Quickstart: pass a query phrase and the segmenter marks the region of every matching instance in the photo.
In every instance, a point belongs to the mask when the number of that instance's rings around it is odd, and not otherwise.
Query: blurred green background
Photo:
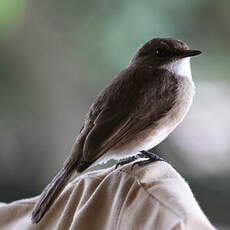
[[[230,57],[230,1],[204,0],[185,1],[181,0],[167,1],[157,0],[153,1],[103,0],[98,1],[86,0],[39,0],[0,0],[0,7],[0,180],[0,200],[7,202],[18,199],[37,195],[62,165],[81,126],[85,114],[98,92],[110,81],[113,76],[126,66],[140,44],[154,37],[172,37],[186,41],[193,48],[202,50],[204,54],[192,60],[192,72],[197,87],[195,99],[191,110],[183,123],[161,144],[156,148],[155,152],[162,153],[181,174],[186,178],[202,208],[213,223],[221,229],[229,229],[230,225],[229,215],[230,211],[230,153],[230,71],[229,67]]]

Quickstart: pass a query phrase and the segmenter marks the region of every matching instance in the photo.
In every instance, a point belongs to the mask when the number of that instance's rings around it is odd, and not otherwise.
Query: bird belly
[[[137,138],[122,146],[116,150],[111,152],[113,152],[115,153],[111,155],[121,155],[117,158],[134,155],[143,150],[148,150],[154,147],[163,141],[173,130],[176,126],[174,127],[169,126],[165,126],[163,127],[159,127],[152,130],[147,130],[139,135],[138,134]],[[116,154],[119,153],[121,154]]]
[[[113,159],[117,160],[138,154],[140,151],[144,150],[148,150],[159,144],[161,142],[171,133],[176,126],[176,125],[172,126],[168,125],[169,126],[159,127],[156,129],[151,130],[151,129],[145,131],[145,132],[141,133],[134,139],[125,144],[122,145],[116,148],[111,149],[95,162],[96,164],[108,161],[108,160]]]

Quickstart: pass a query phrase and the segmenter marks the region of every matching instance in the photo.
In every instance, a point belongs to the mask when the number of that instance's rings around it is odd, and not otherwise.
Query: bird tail
[[[61,192],[66,184],[73,173],[75,168],[75,164],[71,163],[69,163],[64,166],[57,174],[53,179],[46,187],[42,193],[32,212],[32,222],[34,223],[38,223],[42,218],[48,210],[53,203],[57,197]]]

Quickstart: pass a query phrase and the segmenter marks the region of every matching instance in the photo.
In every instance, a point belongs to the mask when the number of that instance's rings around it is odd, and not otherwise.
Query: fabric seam
[[[168,210],[174,214],[179,218],[183,220],[185,219],[174,210],[162,201],[160,200],[153,194],[147,191],[146,188],[145,189],[140,179],[137,175],[131,174],[125,171],[121,170],[118,170],[121,172],[129,176],[134,178],[137,182],[137,183],[144,191],[150,198],[151,196],[151,199],[155,199],[156,200],[162,205],[168,209]]]

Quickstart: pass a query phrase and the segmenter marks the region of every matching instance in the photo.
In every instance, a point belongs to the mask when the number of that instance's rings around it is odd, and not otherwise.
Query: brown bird
[[[161,159],[146,151],[158,144],[168,136],[183,119],[188,111],[192,102],[195,88],[192,79],[190,64],[190,57],[202,53],[197,50],[191,50],[184,42],[169,38],[155,38],[144,44],[136,53],[127,67],[116,76],[107,87],[102,90],[90,108],[85,118],[84,125],[73,146],[69,157],[65,162],[63,167],[54,178],[46,187],[42,193],[32,213],[32,223],[38,223],[55,200],[74,171],[81,172],[97,162],[112,158],[121,159],[132,156],[141,152],[150,159]],[[131,161],[129,160],[121,160],[120,164]],[[143,163],[149,162],[145,160]]]

